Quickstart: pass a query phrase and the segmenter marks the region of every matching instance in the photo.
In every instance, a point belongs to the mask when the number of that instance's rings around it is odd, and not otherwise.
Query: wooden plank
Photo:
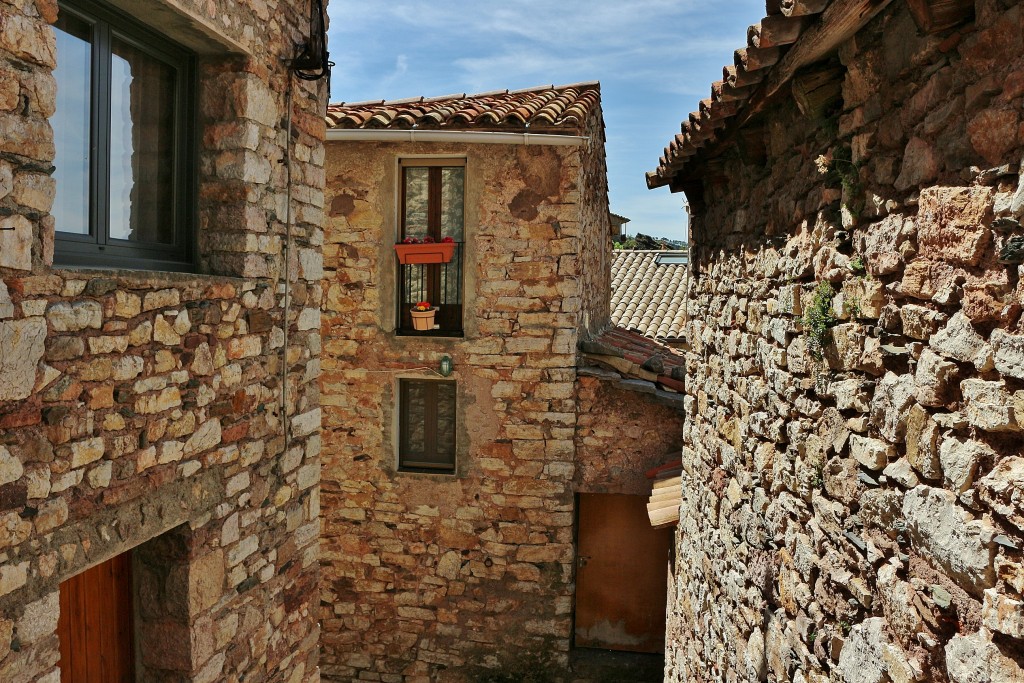
[[[652,497],[647,504],[648,511],[650,511],[680,504],[680,491],[675,491],[671,493]]]
[[[944,31],[954,27],[972,18],[975,13],[975,2],[971,0],[907,0],[907,4],[914,20],[920,30],[926,34],[932,34]]]
[[[679,515],[679,504],[668,508],[662,509],[649,513],[649,517],[652,527],[657,528],[663,528],[678,523]]]
[[[820,21],[804,31],[800,38],[774,68],[751,99],[742,121],[747,122],[766,108],[770,100],[795,74],[802,67],[817,62],[835,50],[889,5],[893,0],[834,0],[820,16]]]
[[[794,99],[801,112],[805,117],[814,119],[823,117],[840,99],[845,68],[837,65],[831,65],[824,68],[811,68],[811,70],[804,70],[795,75],[791,83],[791,87]]]
[[[677,476],[661,480],[655,481],[652,486],[653,490],[668,488],[674,486],[681,486],[681,476]]]

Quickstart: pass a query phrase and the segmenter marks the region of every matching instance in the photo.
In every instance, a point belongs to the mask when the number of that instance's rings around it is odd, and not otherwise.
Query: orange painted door
[[[647,497],[613,494],[580,494],[578,512],[578,544],[576,590],[575,646],[637,652],[660,653],[664,651],[666,600],[669,552],[673,537],[673,529],[652,529],[647,514]]]
[[[133,682],[132,598],[129,554],[125,553],[60,583],[60,614],[58,628],[61,658],[61,683],[129,683]]]

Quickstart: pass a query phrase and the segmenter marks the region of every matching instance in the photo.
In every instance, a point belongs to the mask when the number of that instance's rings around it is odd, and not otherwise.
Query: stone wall
[[[586,207],[580,189],[583,178],[604,173],[603,143],[586,152],[579,147],[490,144],[340,142],[327,145],[328,214],[325,253],[322,400],[324,407],[323,671],[326,678],[421,682],[470,680],[495,666],[527,676],[532,668],[555,673],[565,669],[571,630],[576,406],[576,347],[582,325],[582,254],[607,241],[607,208],[603,192]],[[395,336],[397,159],[413,155],[457,156],[466,158],[465,337],[459,338]],[[399,377],[429,378],[443,353],[452,355],[458,394],[457,463],[455,476],[397,473],[395,395]]]
[[[54,1],[0,1],[0,353],[0,681],[58,681],[58,582],[128,549],[135,548],[138,676],[151,680],[318,681],[316,592],[319,521],[319,292],[323,169],[323,85],[295,85],[292,284],[285,345],[281,280],[285,206],[284,127],[287,76],[281,63],[308,29],[308,2],[128,2],[134,13],[199,52],[198,243],[202,275],[53,269],[53,139],[48,118],[54,111]],[[282,364],[287,364],[289,440],[284,437],[281,403]]]
[[[1024,463],[1020,451],[1024,428],[1024,339],[1020,264],[999,264],[999,254],[1020,237],[1024,190],[1017,168],[1024,152],[1022,26],[1019,4],[980,0],[974,23],[930,37],[919,34],[904,3],[894,3],[839,51],[843,77],[841,111],[823,119],[805,118],[785,98],[764,115],[767,162],[745,165],[737,154],[723,155],[692,198],[695,262],[688,294],[688,410],[684,441],[684,494],[672,591],[666,678],[672,681],[1001,681],[1024,680]]]
[[[624,494],[648,496],[651,492],[651,481],[644,476],[648,470],[678,459],[681,448],[683,419],[678,410],[657,403],[647,395],[615,387],[614,383],[580,375],[578,379],[577,464],[575,489],[579,492]]]

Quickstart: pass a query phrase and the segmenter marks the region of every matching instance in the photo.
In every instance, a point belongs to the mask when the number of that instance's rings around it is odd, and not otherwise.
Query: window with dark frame
[[[55,220],[55,263],[59,266],[114,267],[185,271],[194,269],[193,225],[194,183],[195,69],[193,54],[103,3],[87,0],[59,3],[59,16],[55,26],[57,54],[57,107],[51,121],[54,132],[56,193],[51,213]]]
[[[423,380],[401,379],[399,383],[399,470],[406,471],[450,474],[455,472],[456,388],[455,382]]]
[[[409,310],[416,302],[427,301],[439,308],[436,315],[437,329],[432,333],[444,336],[459,336],[462,332],[462,297],[464,230],[465,159],[424,159],[401,159],[401,196],[399,242],[409,238],[420,240],[427,238],[436,242],[449,238],[455,242],[454,256],[449,263],[399,266],[399,318],[398,332],[407,333],[413,328]]]

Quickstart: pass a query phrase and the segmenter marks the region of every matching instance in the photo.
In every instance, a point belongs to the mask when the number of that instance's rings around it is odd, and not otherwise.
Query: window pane
[[[426,439],[425,434],[426,410],[426,386],[419,382],[408,382],[405,386],[406,390],[404,398],[406,399],[405,413],[406,421],[406,442],[403,446],[403,454],[404,460],[423,461],[425,456]]]
[[[56,152],[54,177],[56,190],[52,211],[57,231],[85,235],[90,234],[89,208],[90,174],[91,85],[92,31],[89,25],[66,12],[61,12],[56,27],[57,66],[54,72],[57,85],[56,111],[52,119]]]
[[[450,236],[457,242],[463,241],[464,202],[464,167],[444,167],[441,172],[442,183],[441,192],[441,236]]]
[[[404,236],[422,238],[428,234],[429,188],[429,169],[424,167],[408,167],[404,169],[405,187],[405,195]]]
[[[173,245],[175,220],[173,198],[174,156],[174,126],[176,79],[175,69],[121,40],[114,38],[111,46],[110,219],[109,233],[111,238]]]
[[[455,383],[451,382],[437,383],[437,461],[454,463],[456,418],[455,411]]]

